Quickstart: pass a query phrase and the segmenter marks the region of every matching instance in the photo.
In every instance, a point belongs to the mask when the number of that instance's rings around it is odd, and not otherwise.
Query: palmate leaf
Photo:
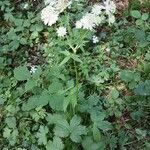
[[[42,107],[48,104],[50,97],[50,96],[47,91],[43,91],[41,95],[35,96],[32,97],[28,99],[27,103],[24,103],[22,107],[22,110],[25,111],[29,111],[37,107]]]
[[[84,149],[85,150],[105,150],[105,142],[102,141],[96,142],[93,141],[92,137],[89,136],[87,137],[83,140],[82,145]]]
[[[30,73],[26,66],[20,66],[14,69],[14,76],[17,80],[22,81],[26,80],[30,78]]]
[[[54,133],[56,136],[63,137],[68,137],[70,133],[70,127],[67,121],[65,120],[61,120],[61,121],[57,123],[54,129]]]
[[[63,142],[62,141],[59,137],[55,136],[53,139],[53,141],[51,141],[49,140],[46,146],[46,150],[63,150],[64,146]]]
[[[70,127],[71,133],[70,137],[72,141],[76,142],[80,142],[81,140],[81,135],[85,135],[87,132],[86,131],[86,127],[81,125],[80,126],[81,118],[75,115],[71,120],[70,123]]]
[[[47,143],[47,136],[48,130],[47,126],[40,126],[39,131],[36,136],[38,139],[38,145],[42,145],[42,144],[46,145]]]
[[[150,94],[150,80],[146,80],[145,82],[142,82],[138,84],[134,91],[136,95],[147,96],[149,96]]]
[[[70,124],[68,123],[66,119],[61,118],[60,116],[58,117],[58,115],[56,115],[56,118],[59,118],[59,120],[58,122],[56,121],[54,117],[50,116],[49,116],[50,118],[47,119],[50,120],[48,119],[52,118],[53,121],[56,125],[54,129],[54,134],[59,137],[66,137],[70,136],[71,140],[74,142],[80,142],[81,140],[81,135],[86,135],[87,133],[86,127],[80,124],[81,122],[81,118],[75,115],[70,121]],[[51,120],[50,121],[51,123]]]

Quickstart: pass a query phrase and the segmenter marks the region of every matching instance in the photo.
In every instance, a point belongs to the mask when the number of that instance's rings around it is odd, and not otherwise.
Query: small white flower
[[[27,9],[29,6],[28,2],[27,4],[26,2],[23,7],[25,9]]]
[[[96,25],[93,18],[95,17],[95,15],[90,13],[89,13],[85,14],[85,16],[82,16],[84,17],[80,20],[82,24],[84,30],[85,29],[93,30],[93,29],[95,26]]]
[[[49,5],[53,6],[57,4],[57,1],[55,0],[44,0],[45,5]]]
[[[36,66],[31,66],[30,73],[35,73],[37,69]]]
[[[103,22],[101,21],[105,20],[105,17],[103,16],[95,16],[97,15],[93,16],[93,20],[95,24],[95,25],[99,25],[101,23]]]
[[[104,3],[105,10],[107,15],[109,15],[113,13],[115,13],[116,10],[116,6],[114,2],[110,0],[106,0]]]
[[[82,22],[81,21],[77,21],[75,24],[76,28],[82,28]]]
[[[99,4],[95,4],[92,8],[92,13],[98,15],[100,15],[102,11],[103,7],[103,6]]]
[[[54,22],[55,24],[58,19],[58,17],[59,13],[52,7],[48,5],[48,6],[43,9],[41,13],[41,18],[45,25],[49,24],[48,25],[50,26],[54,24]]]
[[[110,52],[110,48],[108,46],[105,50],[107,50],[105,51],[109,53]]]
[[[99,41],[98,37],[97,36],[93,36],[92,41],[93,39],[93,43],[98,43]]]
[[[109,24],[113,24],[115,21],[115,19],[114,15],[108,15],[108,20]]]
[[[67,33],[66,28],[64,27],[59,27],[57,30],[58,37],[64,37]]]

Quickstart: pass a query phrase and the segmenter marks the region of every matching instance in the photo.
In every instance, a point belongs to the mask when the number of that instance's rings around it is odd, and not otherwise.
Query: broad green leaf
[[[28,111],[37,107],[42,107],[48,104],[50,100],[50,96],[51,97],[48,93],[47,91],[43,91],[41,95],[37,96],[30,97],[27,102],[28,103],[24,103],[22,107],[23,112],[24,111]]]
[[[70,132],[69,128],[70,130],[70,127],[67,121],[65,120],[61,120],[63,121],[58,122],[55,127],[54,130],[54,134],[59,137],[65,137],[69,136]]]
[[[81,118],[75,115],[71,120],[70,123],[70,127],[73,129],[80,124],[81,120]]]
[[[63,111],[65,112],[66,111],[68,106],[70,102],[70,98],[66,97],[65,99],[64,97],[63,106]]]
[[[73,128],[70,127],[72,131],[71,132],[70,137],[72,141],[77,143],[81,142],[81,135],[86,135],[87,133],[86,127],[81,125],[75,126],[77,127],[73,126],[75,127]]]
[[[110,94],[111,98],[115,100],[116,99],[119,97],[119,93],[115,88],[113,89],[112,89]]]
[[[61,95],[56,94],[52,95],[49,97],[49,103],[50,107],[54,110],[63,111],[63,102],[65,97],[63,96],[65,95]]]
[[[13,130],[11,130],[7,127],[4,128],[3,137],[8,139],[11,135],[11,131]]]
[[[80,126],[81,118],[75,115],[71,120],[70,123],[70,127],[71,133],[70,137],[73,142],[80,142],[81,140],[81,135],[86,135],[87,134],[86,127],[81,125]]]
[[[0,105],[3,105],[6,100],[7,99],[5,99],[0,96]]]
[[[87,137],[83,140],[82,145],[84,149],[85,150],[105,150],[105,142],[101,141],[97,142],[94,142],[92,138],[89,136]]]
[[[28,79],[25,85],[25,90],[27,91],[32,90],[36,85],[37,87],[37,81],[32,79],[29,80]]]
[[[100,121],[97,123],[97,127],[102,130],[105,131],[111,130],[112,128],[112,126],[110,122],[106,121]]]
[[[23,112],[24,111],[28,111],[37,107],[38,97],[32,96],[34,97],[30,97],[27,102],[28,103],[24,103],[22,107]]]
[[[143,13],[142,16],[142,20],[144,20],[144,21],[148,19],[149,18],[149,14],[147,13]]]
[[[36,136],[38,139],[38,145],[42,145],[42,144],[46,145],[47,143],[47,135],[48,131],[49,131],[47,126],[43,126],[41,125],[38,132]]]
[[[95,123],[94,122],[92,130],[93,134],[93,137],[94,141],[98,142],[99,140],[100,142],[101,136],[99,129],[97,128],[97,124]]]
[[[87,133],[86,127],[81,125],[80,126],[81,118],[75,115],[71,120],[69,125],[69,123],[68,123],[66,119],[60,120],[58,121],[60,122],[57,122],[55,127],[54,130],[54,134],[59,137],[68,137],[70,135],[71,140],[74,142],[80,142],[81,140],[81,135],[86,135]]]
[[[53,141],[48,141],[47,145],[46,146],[46,150],[63,150],[64,146],[63,142],[62,141],[59,137],[55,136],[53,139]]]
[[[56,93],[57,93],[61,90],[63,89],[63,85],[62,84],[58,79],[54,79],[53,81],[48,88],[48,89],[51,94]]]
[[[150,94],[150,80],[146,80],[145,82],[142,82],[138,84],[134,91],[136,95],[149,96]]]
[[[137,10],[132,10],[131,12],[131,16],[135,18],[141,18],[141,13]]]
[[[7,117],[5,120],[5,121],[9,128],[15,128],[16,126],[16,118],[14,117]]]
[[[22,81],[26,80],[30,78],[30,73],[26,66],[20,66],[14,69],[14,76],[17,80]]]
[[[127,82],[127,83],[132,81],[133,79],[134,81],[134,73],[128,70],[123,70],[122,72],[121,70],[120,76],[121,80]]]
[[[58,124],[60,122],[64,122],[62,121],[66,118],[62,115],[60,114],[55,114],[51,115],[53,114],[48,114],[47,118],[45,119],[47,120],[49,124]]]

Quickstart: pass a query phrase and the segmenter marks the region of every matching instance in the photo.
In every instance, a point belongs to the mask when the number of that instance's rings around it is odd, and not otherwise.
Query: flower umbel
[[[57,30],[58,37],[64,37],[67,33],[66,28],[62,26],[61,28],[60,26]]]
[[[44,8],[41,13],[41,18],[45,25],[49,25],[50,26],[54,24],[54,22],[55,24],[58,19],[58,17],[59,13],[53,8],[54,7],[48,6]]]
[[[35,73],[36,72],[37,68],[36,66],[31,66],[30,73]]]
[[[94,35],[92,39],[93,41],[93,43],[98,43],[99,41],[98,37]]]

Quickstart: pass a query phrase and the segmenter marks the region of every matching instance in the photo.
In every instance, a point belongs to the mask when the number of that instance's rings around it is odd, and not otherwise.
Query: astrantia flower
[[[44,0],[45,5],[48,5],[53,6],[57,4],[57,0]]]
[[[66,8],[71,6],[72,2],[71,0],[56,0],[58,1],[56,7],[55,5],[56,10],[60,11],[58,12],[63,12]]]
[[[93,39],[93,43],[98,43],[99,41],[98,37],[97,36],[93,36],[92,41]]]
[[[55,24],[58,19],[58,17],[59,13],[52,7],[48,5],[48,6],[43,9],[41,13],[41,18],[45,25],[49,25],[50,26],[54,24],[54,22]]]
[[[77,21],[75,24],[76,28],[82,28],[82,22],[81,21]]]
[[[99,16],[95,15],[94,17],[93,15],[93,20],[95,24],[95,25],[99,25],[101,23],[103,22],[101,21],[105,20],[105,17],[103,16]]]
[[[94,26],[95,28],[95,23],[93,19],[95,16],[94,14],[88,13],[86,14],[84,15],[86,16],[82,16],[84,17],[80,20],[82,24],[84,30],[85,29],[93,30]]]
[[[95,4],[92,8],[92,13],[98,15],[100,15],[101,14],[102,10],[104,7],[103,6],[99,4]]]
[[[108,20],[109,24],[111,24],[115,22],[115,18],[114,15],[108,15]]]
[[[64,27],[60,27],[57,29],[57,33],[59,37],[64,37],[67,33],[66,28]]]
[[[104,3],[105,10],[107,15],[113,14],[116,10],[116,6],[114,2],[110,0],[106,0]]]

